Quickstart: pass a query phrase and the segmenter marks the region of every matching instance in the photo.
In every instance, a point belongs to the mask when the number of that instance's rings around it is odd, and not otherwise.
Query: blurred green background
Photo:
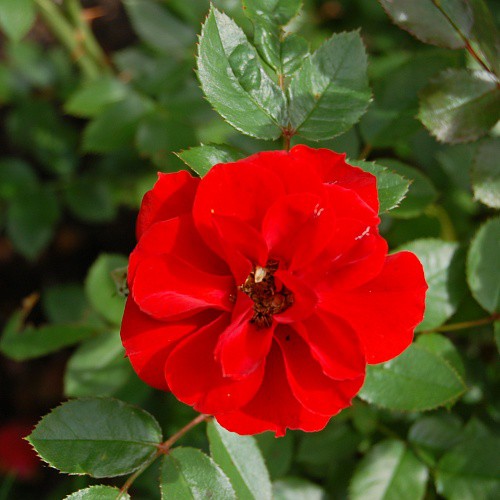
[[[281,148],[281,144],[252,139],[235,132],[204,100],[193,69],[197,35],[209,5],[208,0],[78,0],[24,2],[27,34],[19,38],[3,19],[0,50],[0,322],[6,330],[27,328],[26,346],[11,348],[5,341],[0,356],[0,427],[13,420],[33,424],[66,397],[107,394],[141,405],[158,416],[166,435],[188,421],[193,412],[167,395],[152,391],[139,381],[124,358],[118,334],[124,300],[109,273],[125,265],[135,243],[134,224],[142,194],[153,186],[157,173],[188,168],[173,153],[201,143],[228,143],[248,153]],[[470,187],[470,170],[480,142],[452,145],[438,143],[416,118],[419,91],[438,73],[447,68],[470,67],[474,64],[464,51],[443,49],[423,44],[394,25],[376,0],[305,1],[303,14],[293,21],[293,27],[316,47],[333,32],[360,28],[370,58],[369,73],[375,100],[359,124],[344,135],[316,145],[347,153],[349,158],[392,159],[383,164],[405,173],[398,161],[414,167],[416,206],[404,206],[383,218],[382,231],[393,249],[417,238],[436,238],[465,245],[493,211],[475,200]],[[494,392],[499,376],[491,325],[483,325],[467,336],[467,329],[451,336],[466,365],[468,392],[451,412],[445,408],[428,415],[396,413],[377,409],[359,401],[332,421],[324,432],[310,436],[292,432],[279,442],[267,434],[258,438],[273,478],[299,476],[311,490],[301,498],[347,498],[349,483],[367,452],[387,454],[387,438],[408,444],[410,467],[425,475],[413,459],[433,470],[441,456],[466,437],[490,436],[500,417],[500,404]],[[4,473],[0,498],[59,498],[93,481],[85,478],[67,477],[43,466],[31,480],[8,479]],[[462,274],[454,283],[448,317],[454,322],[475,320],[486,315],[468,291]],[[212,2],[236,20],[249,34],[253,31],[237,0],[219,0]],[[154,467],[136,482],[136,498],[158,498]],[[207,446],[202,429],[197,429],[185,440],[203,448]],[[438,498],[432,481],[413,498]],[[490,1],[497,25],[500,17],[499,3]]]

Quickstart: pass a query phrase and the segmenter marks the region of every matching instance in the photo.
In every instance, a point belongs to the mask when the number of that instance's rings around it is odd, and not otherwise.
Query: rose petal
[[[220,256],[228,263],[237,284],[242,284],[256,265],[265,266],[268,257],[268,253],[266,244],[260,233],[249,224],[234,218],[214,215],[213,222],[219,237],[219,247],[221,250]]]
[[[229,325],[229,315],[222,315],[216,320],[179,343],[169,356],[165,368],[166,379],[171,390],[177,398],[202,413],[212,414],[236,409],[247,403],[255,394],[261,384],[264,371],[264,364],[246,378],[238,380],[223,376],[221,364],[215,360],[214,351],[221,332]]]
[[[258,165],[251,165],[251,158],[234,163],[220,164],[213,167],[201,181],[195,199],[193,207],[193,214],[196,226],[208,245],[220,255],[219,235],[215,228],[213,215],[231,217],[253,226],[255,230],[260,231],[262,220],[270,205],[277,199],[284,194],[284,188],[280,178],[267,169]]]
[[[293,157],[300,163],[309,165],[311,168],[315,168],[324,183],[335,184],[347,189],[355,191],[376,213],[379,209],[378,195],[376,187],[376,177],[373,175],[345,162],[346,155],[337,153],[323,148],[317,149],[313,149],[303,145],[296,145],[290,152]]]
[[[387,254],[387,242],[376,233],[367,232],[366,234],[353,240],[355,242],[341,254],[337,254],[337,248],[329,248],[320,258],[301,274],[307,283],[314,288],[320,299],[325,291],[332,289],[354,289],[376,277],[384,267]],[[325,303],[325,308],[329,306]]]
[[[148,191],[143,198],[136,226],[136,232],[138,241],[144,232],[153,224],[160,221],[169,219],[190,211],[192,207],[195,195],[200,179],[192,177],[188,172],[184,171],[166,174],[162,173],[158,173],[158,180],[152,190]]]
[[[352,399],[362,386],[364,379],[364,373],[358,374],[357,378],[350,380],[334,380],[325,375],[319,364],[312,356],[306,342],[291,327],[284,326],[277,328],[275,336],[283,354],[288,381],[294,395],[307,409],[316,413],[333,416],[351,404]]]
[[[293,295],[293,304],[282,312],[274,315],[277,322],[282,323],[291,323],[305,319],[313,313],[318,301],[315,291],[306,284],[303,280],[289,272],[279,269],[275,274],[275,279],[283,284]]]
[[[324,186],[325,195],[328,199],[328,203],[335,215],[336,219],[342,219],[342,218],[358,220],[360,228],[375,227],[381,222],[377,212],[361,198],[359,194],[352,190],[346,188],[337,184],[330,184]]]
[[[357,379],[364,374],[366,363],[364,353],[364,348],[356,333],[348,323],[341,319],[322,312],[318,312],[300,324],[293,325],[294,329],[299,333],[308,345],[312,355],[319,363],[324,373],[329,377],[335,380]]]
[[[170,319],[186,317],[205,309],[215,309],[228,311],[232,310],[231,296],[236,293],[233,277],[210,274],[200,270],[174,255],[170,255],[166,258],[153,256],[142,259],[138,264],[131,291],[135,301],[142,311],[158,319]]]
[[[312,432],[322,430],[329,421],[330,416],[321,415],[309,411],[300,404],[294,396],[287,380],[283,358],[279,346],[274,342],[266,362],[265,375],[259,390],[251,401],[237,411],[217,414],[217,421],[228,430],[242,434],[254,434],[266,431],[274,431],[277,437],[285,435],[287,428]]]
[[[298,161],[292,151],[288,152],[282,150],[278,151],[266,151],[254,154],[247,159],[247,163],[259,168],[264,167],[274,174],[278,176],[285,189],[286,194],[303,193],[310,193],[321,194],[322,190],[322,179],[311,165],[307,162]]]
[[[230,271],[225,263],[207,247],[199,235],[194,225],[191,214],[185,214],[165,221],[157,222],[144,232],[136,247],[130,256],[128,270],[128,282],[132,283],[137,267],[141,260],[150,256],[166,256],[173,255],[181,256],[193,266],[203,271],[213,274],[229,275]]]
[[[166,323],[152,318],[140,310],[130,295],[127,300],[121,328],[121,339],[127,355],[135,371],[144,382],[158,389],[168,390],[164,372],[165,362],[170,352],[178,340],[190,334],[205,324],[213,320],[213,313],[204,313],[179,322]]]
[[[386,257],[385,266],[377,277],[358,288],[351,290],[340,290],[328,294],[328,309],[346,320],[355,330],[364,346],[367,362],[372,364],[384,362],[400,354],[412,342],[414,329],[422,321],[425,304],[425,292],[427,288],[422,266],[417,257],[409,252],[400,252]]]
[[[216,357],[220,360],[224,375],[236,378],[244,378],[256,370],[263,364],[271,346],[275,324],[268,328],[258,328],[251,320],[254,313],[253,308],[253,302],[243,294],[239,293],[235,311],[240,311],[233,315],[231,323],[221,335],[216,348]]]
[[[293,270],[305,266],[315,258],[326,246],[332,237],[332,230],[334,226],[333,211],[325,205],[319,196],[308,193],[300,193],[286,196],[281,198],[274,203],[267,212],[263,222],[262,232],[268,246],[270,255],[279,261],[284,260],[288,269]]]

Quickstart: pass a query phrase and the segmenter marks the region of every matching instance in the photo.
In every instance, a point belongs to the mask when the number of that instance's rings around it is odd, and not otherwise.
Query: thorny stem
[[[81,51],[85,52],[103,69],[109,69],[108,62],[103,50],[97,41],[84,14],[79,0],[65,0],[65,4],[69,15],[73,21],[79,33],[81,45]]]
[[[35,0],[39,12],[44,21],[53,33],[66,48],[87,78],[92,79],[98,77],[101,73],[101,69],[91,57],[84,51],[82,51],[81,42],[75,34],[74,27],[65,17],[58,6],[51,0]]]
[[[476,320],[473,320],[462,322],[446,325],[436,328],[422,331],[421,334],[427,334],[435,332],[448,332],[460,330],[483,325],[491,323],[496,321],[500,319],[500,313],[495,313],[490,316]]]
[[[373,148],[372,144],[368,143],[364,146],[364,147],[360,154],[359,159],[362,160],[366,160],[367,158],[370,154]]]
[[[130,476],[121,488],[116,500],[122,499],[136,479],[158,458],[162,455],[168,454],[173,445],[180,439],[190,430],[202,422],[211,420],[214,417],[204,414],[200,414],[168,439],[157,447],[157,451],[136,471]]]
[[[495,73],[486,63],[479,55],[471,45],[469,40],[459,27],[450,17],[437,0],[432,0],[432,2],[435,6],[447,20],[453,28],[458,34],[464,43],[465,48],[469,53],[478,63],[481,67],[491,74],[495,76]]]

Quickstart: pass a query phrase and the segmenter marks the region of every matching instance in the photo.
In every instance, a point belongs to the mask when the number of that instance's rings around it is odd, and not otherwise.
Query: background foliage
[[[480,0],[382,0],[306,1],[300,16],[297,0],[249,1],[217,0],[209,16],[207,0],[108,0],[104,1],[0,0],[0,27],[3,32],[0,68],[0,286],[3,332],[0,341],[0,426],[13,419],[33,423],[66,398],[79,398],[56,408],[43,419],[29,439],[43,458],[60,471],[93,476],[63,476],[46,467],[29,483],[3,475],[0,498],[61,498],[79,489],[90,488],[69,498],[115,498],[126,478],[103,481],[94,478],[128,475],[153,458],[157,446],[196,415],[189,408],[141,384],[124,358],[118,332],[124,305],[122,272],[134,243],[134,220],[142,195],[155,182],[156,172],[189,168],[203,176],[213,164],[267,149],[281,149],[283,140],[325,147],[346,153],[352,162],[377,175],[383,221],[381,230],[393,249],[411,249],[423,262],[429,286],[426,314],[413,345],[394,361],[371,367],[360,397],[318,434],[289,433],[281,440],[269,435],[240,438],[211,423],[194,428],[174,451],[141,474],[130,489],[135,498],[198,498],[195,491],[215,491],[217,498],[304,498],[400,499],[445,498],[453,500],[499,498],[498,423],[500,416],[498,353],[500,342],[500,278],[497,261],[500,254],[499,100],[498,7]],[[293,33],[280,39],[282,27]],[[103,455],[121,457],[103,462]],[[197,49],[197,34],[205,21]]]

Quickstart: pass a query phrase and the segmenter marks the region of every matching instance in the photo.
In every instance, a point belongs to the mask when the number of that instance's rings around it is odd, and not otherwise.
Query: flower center
[[[256,266],[246,279],[243,285],[238,288],[251,298],[254,303],[253,309],[255,313],[249,322],[255,323],[258,328],[269,328],[272,324],[273,315],[280,313],[288,308],[293,304],[294,300],[293,293],[283,285],[277,291],[274,275],[279,266],[279,262],[275,260],[269,260],[265,267]]]

